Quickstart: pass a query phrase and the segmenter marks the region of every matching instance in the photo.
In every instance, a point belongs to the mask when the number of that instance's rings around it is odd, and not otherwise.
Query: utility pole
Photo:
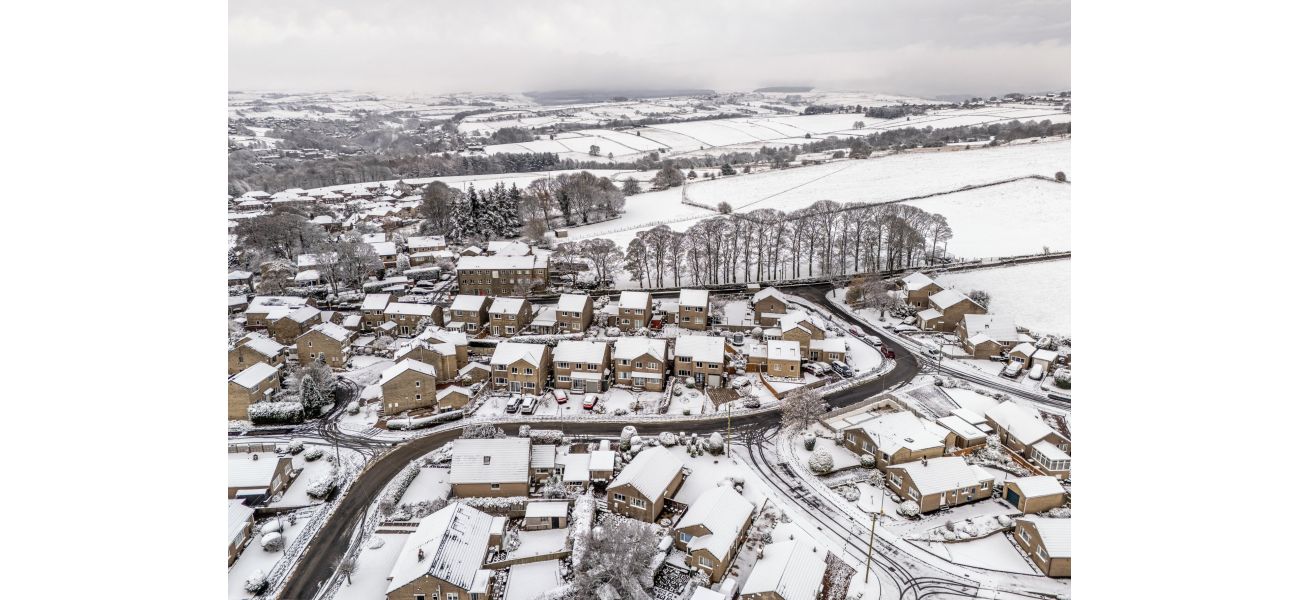
[[[870,513],[871,523],[870,535],[864,579],[864,584],[869,582],[869,578],[873,555],[875,531],[876,523],[878,519],[883,513],[883,492],[882,492],[880,509],[878,513]]]
[[[730,458],[731,434],[731,411],[732,403],[728,401],[727,408],[727,425],[726,456]]]

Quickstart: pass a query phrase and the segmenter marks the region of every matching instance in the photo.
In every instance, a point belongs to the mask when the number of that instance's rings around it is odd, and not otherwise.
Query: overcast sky
[[[577,88],[704,88],[725,91],[776,85],[811,85],[821,88],[928,96],[1062,90],[1070,87],[1070,2],[1043,0],[860,0],[856,1],[622,0],[501,1],[497,0],[229,0],[229,83],[231,90],[352,90],[394,93],[474,91],[507,92]]]

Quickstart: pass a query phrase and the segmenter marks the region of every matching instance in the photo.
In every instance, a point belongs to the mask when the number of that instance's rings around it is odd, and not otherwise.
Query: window
[[[491,460],[491,456],[483,456],[483,464],[485,465],[489,465]]]
[[[910,486],[908,496],[915,500],[920,501],[920,496],[918,492],[915,487],[911,487]]]
[[[990,486],[991,481],[982,481],[980,485],[980,490],[988,490]]]
[[[709,557],[705,556],[700,556],[699,561],[700,565],[706,568],[712,568],[713,562]]]
[[[635,367],[639,369],[643,368],[643,362],[639,361],[637,361],[635,365]]]
[[[520,372],[519,371],[518,367],[511,367],[510,372],[513,374],[517,374]]]
[[[1022,527],[1021,532],[1021,537],[1024,542],[1029,543],[1031,542],[1031,537],[1029,533],[1028,528]]]
[[[569,366],[567,362],[561,361],[557,363],[556,367],[561,368],[569,368]]]
[[[533,369],[531,368],[526,368],[525,370],[525,374],[528,375],[532,375],[533,373]]]
[[[421,394],[415,394],[415,399],[416,401],[420,401],[422,397]]]
[[[312,341],[309,340],[307,345],[309,348],[313,347],[313,345]]]
[[[901,486],[902,481],[900,476],[895,473],[891,473],[889,477],[890,483],[895,486]]]
[[[414,598],[416,599],[414,600],[425,600],[425,598],[426,598],[424,594],[415,594]]]
[[[568,382],[572,380],[569,376],[561,375],[557,377],[557,381],[562,382]]]
[[[695,367],[698,368],[703,368],[704,363],[701,361],[696,361],[695,363]]]
[[[492,491],[499,491],[500,489],[500,484],[498,483],[492,483],[490,487]]]
[[[418,388],[421,386],[421,382],[420,381],[416,381],[414,387]]]
[[[684,543],[689,543],[693,537],[690,533],[681,532],[679,535],[679,540]]]
[[[1044,561],[1049,560],[1049,556],[1045,550],[1045,548],[1040,546],[1037,552],[1038,556]]]
[[[613,496],[615,502],[624,502],[626,501],[626,497],[622,494],[618,493],[614,493]]]
[[[646,503],[644,499],[633,497],[630,502],[633,507],[640,508],[646,508]]]

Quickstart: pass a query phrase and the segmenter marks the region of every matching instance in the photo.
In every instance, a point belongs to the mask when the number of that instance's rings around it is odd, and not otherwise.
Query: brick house
[[[549,271],[546,258],[533,255],[524,256],[462,256],[457,263],[457,278],[460,293],[482,295],[518,295],[546,289],[549,281]]]
[[[758,559],[740,591],[740,600],[812,600],[820,597],[827,568],[828,552],[825,548],[816,547],[801,540],[792,539],[769,544],[763,547],[762,558]]]
[[[1010,401],[1006,401],[986,411],[985,415],[989,424],[1006,450],[1020,455],[1041,468],[1045,473],[1061,478],[1070,478],[1071,458],[1069,454],[1071,447],[1070,440],[1051,428],[1028,410]]]
[[[228,273],[228,287],[243,286],[252,286],[253,273],[249,271],[236,270]]]
[[[602,342],[579,340],[566,340],[558,343],[554,353],[553,367],[555,379],[554,388],[559,389],[572,390],[578,393],[589,392],[604,392],[609,378],[605,375],[610,365],[610,348],[608,342]]]
[[[707,330],[709,318],[709,291],[700,289],[681,289],[678,304],[677,323],[680,328],[689,330],[702,331]]]
[[[712,583],[717,583],[725,576],[751,522],[755,506],[728,484],[708,489],[695,500],[673,530],[675,548],[686,553],[686,566],[695,568],[708,575]]]
[[[651,391],[664,391],[664,373],[667,366],[667,340],[641,337],[628,337],[615,340],[613,358],[616,384]]]
[[[1016,519],[1012,537],[1031,559],[1041,572],[1050,577],[1071,577],[1071,554],[1070,541],[1071,519],[1023,517]]]
[[[760,326],[769,327],[777,325],[782,317],[788,312],[788,302],[784,294],[775,288],[767,287],[753,295],[753,309],[755,322]]]
[[[858,455],[871,455],[875,457],[877,469],[884,471],[889,466],[923,459],[941,457],[945,452],[951,433],[939,425],[919,418],[910,412],[903,411],[883,415],[844,429],[845,447]]]
[[[801,378],[801,361],[799,344],[795,341],[777,340],[767,340],[766,345],[766,372],[772,377]]]
[[[921,329],[949,332],[955,331],[958,325],[967,314],[987,314],[986,308],[976,303],[964,294],[955,290],[944,290],[929,296],[927,309],[917,313],[918,325]]]
[[[556,306],[556,328],[558,333],[576,333],[585,332],[591,325],[593,318],[593,303],[590,296],[585,294],[562,294]]]
[[[462,409],[469,403],[473,396],[469,388],[455,385],[451,385],[438,391],[435,397],[435,402],[439,411]]]
[[[721,337],[698,335],[683,335],[677,337],[674,343],[673,375],[693,379],[698,386],[717,387],[723,385],[726,362],[725,342]]]
[[[779,319],[778,326],[781,332],[781,340],[799,341],[802,358],[810,358],[811,341],[825,339],[825,327],[820,318],[808,314],[802,311],[791,311]]]
[[[381,407],[383,415],[396,415],[407,411],[434,407],[436,402],[437,372],[435,366],[410,359],[406,359],[384,370],[378,383],[382,391],[382,402]]]
[[[228,420],[248,420],[248,406],[253,403],[269,400],[274,394],[280,390],[279,368],[265,363],[255,363],[242,371],[228,378]]]
[[[290,296],[256,296],[249,302],[244,314],[246,320],[245,326],[250,329],[261,329],[269,327],[271,323],[287,315],[293,311],[310,304],[306,298]]]
[[[917,502],[922,513],[928,513],[945,507],[965,504],[992,497],[994,477],[979,466],[967,464],[962,457],[950,457],[928,458],[885,467],[886,482],[890,490],[902,497]]]
[[[956,332],[959,340],[965,351],[975,358],[988,358],[1008,350],[1019,343],[1020,335],[1012,318],[1005,315],[987,314],[965,314],[957,325]]]
[[[676,493],[684,477],[684,463],[663,447],[657,446],[639,452],[607,486],[607,505],[609,511],[644,522],[654,523],[662,509],[666,499]]]
[[[900,281],[900,287],[904,295],[905,301],[912,306],[921,307],[928,305],[928,297],[945,289],[927,275],[918,271],[903,277]]]
[[[813,339],[809,340],[809,356],[810,360],[828,362],[837,361],[845,361],[847,354],[847,340],[842,337],[835,337],[833,338]]]
[[[531,321],[533,317],[531,303],[525,298],[496,297],[492,302],[488,310],[492,335],[508,337],[524,332]]]
[[[364,325],[364,329],[368,331],[374,329],[386,321],[384,314],[385,309],[389,303],[395,300],[394,294],[389,293],[371,293],[365,295],[361,307],[362,314]]]
[[[1005,479],[1002,497],[1022,512],[1028,514],[1039,513],[1064,505],[1066,500],[1066,492],[1059,480],[1051,476],[1030,476]]]
[[[287,346],[283,345],[267,336],[258,332],[251,332],[236,342],[234,347],[228,351],[228,375],[232,375],[241,371],[254,364],[261,362],[277,367],[284,366],[287,355]]]
[[[625,333],[634,332],[649,325],[652,314],[652,303],[649,292],[630,291],[623,291],[618,302],[618,328]]]
[[[482,567],[493,538],[493,516],[459,502],[454,502],[422,519],[416,529],[408,535],[389,575],[385,595],[386,600],[487,600],[492,597],[492,571]]]
[[[453,498],[527,496],[530,478],[530,438],[517,438],[495,439],[457,439],[453,441],[452,461],[449,476]]]
[[[456,297],[450,306],[451,316],[451,322],[447,325],[453,329],[460,329],[471,334],[475,334],[489,326],[488,306],[492,296],[461,294]]]
[[[551,348],[543,344],[534,344],[503,342],[497,345],[491,360],[492,372],[492,382],[495,389],[518,393],[538,395],[543,392],[549,375],[551,362]]]
[[[296,343],[300,365],[305,365],[319,357],[324,356],[324,363],[333,369],[338,370],[344,369],[351,356],[351,346],[356,336],[356,333],[340,325],[332,323],[322,323],[312,327],[297,338]]]
[[[268,332],[279,342],[285,344],[292,344],[296,338],[308,329],[322,322],[322,314],[320,310],[312,306],[303,306],[272,322],[268,328]]]
[[[254,512],[253,508],[245,505],[242,500],[228,499],[228,538],[229,542],[228,557],[228,567],[233,564],[251,538]]]
[[[240,452],[228,454],[228,500],[243,497],[256,497],[269,498],[284,491],[293,480],[292,460],[288,457],[279,457],[270,453],[247,453]]]
[[[418,335],[423,329],[422,324],[439,326],[443,325],[443,315],[441,306],[430,304],[399,302],[390,302],[384,310],[384,319],[397,325],[396,333],[403,337]]]

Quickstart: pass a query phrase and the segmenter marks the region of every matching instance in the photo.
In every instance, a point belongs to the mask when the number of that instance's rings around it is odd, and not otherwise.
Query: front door
[[[585,380],[579,379],[575,379],[572,384],[572,389],[577,393],[585,393]]]
[[[946,506],[947,504],[947,492],[945,492],[940,495],[939,504],[939,506]]]

